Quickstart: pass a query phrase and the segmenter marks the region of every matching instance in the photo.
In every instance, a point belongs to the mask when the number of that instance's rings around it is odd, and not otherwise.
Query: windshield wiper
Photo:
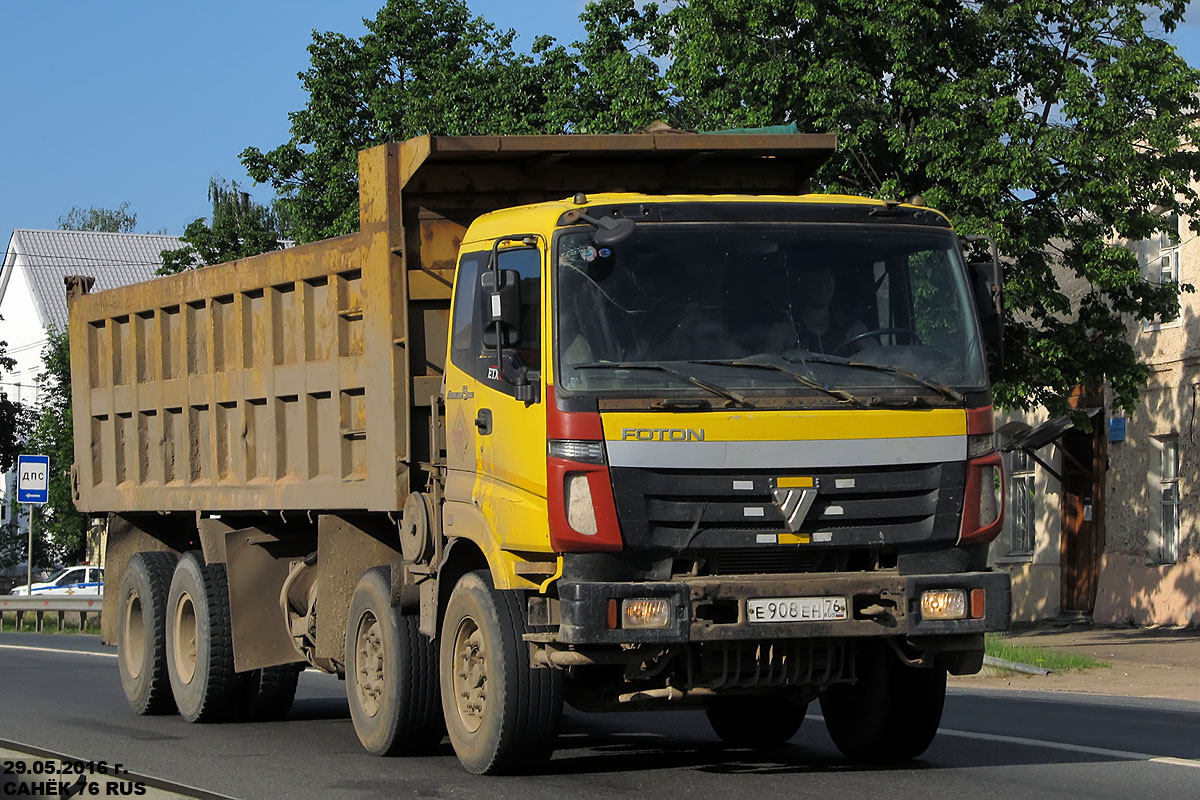
[[[613,369],[652,370],[664,372],[680,378],[708,391],[745,407],[755,407],[745,397],[736,391],[713,384],[679,368],[655,362],[597,362],[574,367],[578,369]]]
[[[837,365],[888,373],[899,375],[934,390],[946,398],[956,402],[964,402],[964,396],[954,389],[944,384],[926,378],[905,368],[893,365],[883,365],[856,361],[823,355],[809,354],[800,358],[803,363],[817,363]]]
[[[709,360],[697,360],[687,362],[698,364],[763,369],[771,370],[785,373],[792,377],[802,385],[836,398],[840,401],[862,407],[861,401],[852,394],[844,390],[828,387],[793,368],[791,363],[782,358],[764,354],[741,359]]]

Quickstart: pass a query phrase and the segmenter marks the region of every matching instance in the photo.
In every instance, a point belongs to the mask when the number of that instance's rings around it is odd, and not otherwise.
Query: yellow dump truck
[[[986,570],[986,549],[1002,523],[987,362],[999,335],[996,264],[964,264],[960,241],[944,215],[919,205],[808,193],[808,178],[836,147],[833,136],[659,133],[621,136],[423,137],[361,152],[359,233],[94,294],[86,277],[68,279],[78,508],[109,517],[103,637],[118,646],[121,681],[135,713],[178,713],[191,722],[285,716],[305,664],[342,676],[359,740],[372,754],[421,753],[448,736],[465,769],[481,774],[533,768],[551,754],[564,701],[581,710],[704,708],[718,737],[740,746],[768,746],[792,737],[815,699],[836,745],[852,759],[907,759],[925,750],[939,726],[947,676],[980,669],[984,634],[1008,625],[1008,576]]]

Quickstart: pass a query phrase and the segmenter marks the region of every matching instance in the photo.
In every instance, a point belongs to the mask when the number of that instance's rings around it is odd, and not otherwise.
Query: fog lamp
[[[669,600],[665,598],[627,598],[622,601],[622,627],[646,629],[667,627],[671,621],[671,610]]]
[[[932,590],[923,592],[921,598],[921,615],[924,620],[954,620],[966,618],[967,612],[966,591],[959,589],[954,590]]]

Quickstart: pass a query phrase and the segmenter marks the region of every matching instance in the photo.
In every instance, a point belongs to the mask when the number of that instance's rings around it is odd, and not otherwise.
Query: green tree
[[[236,182],[227,182],[219,178],[212,178],[209,185],[208,198],[212,206],[211,223],[209,218],[199,218],[188,224],[181,238],[186,244],[183,248],[162,251],[163,265],[157,271],[159,275],[172,274],[202,265],[212,265],[279,249],[288,235],[289,220],[285,210],[253,202],[249,194],[243,191]]]
[[[75,563],[85,559],[88,516],[76,510],[73,502],[70,473],[74,458],[74,450],[69,341],[67,333],[51,329],[48,333],[48,341],[43,353],[45,372],[37,378],[39,404],[27,412],[26,451],[50,456],[49,503],[33,509],[35,530],[48,541],[50,556],[64,563]]]
[[[125,201],[115,210],[96,207],[83,208],[75,206],[65,215],[58,218],[58,226],[60,230],[92,231],[116,233],[133,233],[136,227],[137,214],[129,211],[130,203]]]
[[[464,0],[388,0],[374,19],[364,20],[368,32],[358,39],[331,32],[315,33],[309,49],[312,66],[299,76],[309,99],[304,108],[291,114],[291,136],[287,142],[265,152],[250,146],[240,156],[253,179],[272,184],[296,220],[295,237],[303,242],[357,231],[357,151],[376,143],[401,140],[425,133],[452,135],[560,133],[573,128],[575,102],[572,98],[581,71],[575,57],[549,37],[538,37],[529,56],[513,50],[514,31],[502,31],[480,17],[472,16]]]
[[[839,152],[818,175],[818,183],[834,191],[899,198],[918,194],[951,217],[960,232],[994,236],[1007,260],[1008,364],[996,381],[996,399],[1005,406],[1062,408],[1072,386],[1111,384],[1115,403],[1131,410],[1148,375],[1128,341],[1127,322],[1175,316],[1179,289],[1145,281],[1135,255],[1118,241],[1143,239],[1166,227],[1169,212],[1198,215],[1200,202],[1190,182],[1200,174],[1195,113],[1200,77],[1156,31],[1173,32],[1187,9],[1185,1],[993,0],[966,3],[947,0],[680,0],[664,13],[653,2],[630,13],[631,0],[604,0],[588,8],[591,15],[606,16],[621,29],[610,36],[625,48],[647,41],[653,55],[670,60],[665,74],[673,124],[700,129],[796,122],[802,131],[838,133]]]

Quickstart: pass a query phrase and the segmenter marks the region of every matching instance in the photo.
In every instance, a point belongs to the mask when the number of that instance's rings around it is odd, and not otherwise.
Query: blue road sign
[[[19,455],[18,463],[17,502],[31,504],[47,504],[48,497],[49,457],[43,455]]]

